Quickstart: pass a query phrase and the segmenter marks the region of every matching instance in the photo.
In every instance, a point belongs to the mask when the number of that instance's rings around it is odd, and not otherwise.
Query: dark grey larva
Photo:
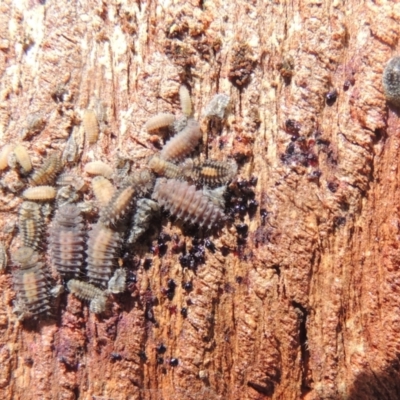
[[[84,225],[80,210],[75,204],[61,206],[56,214],[52,225],[49,232],[49,247],[52,263],[63,278],[68,277],[77,277],[81,274],[84,257],[84,236],[83,231]]]
[[[384,92],[387,101],[397,106],[400,106],[400,57],[393,57],[388,63],[385,67],[382,80]]]
[[[130,234],[128,238],[127,242],[131,244],[135,243],[140,236],[149,228],[150,221],[155,214],[159,212],[159,208],[158,203],[152,200],[146,198],[142,198],[137,201],[136,211],[132,218],[132,225]]]
[[[19,229],[21,240],[23,245],[37,250],[41,248],[42,243],[43,219],[40,208],[40,205],[37,203],[29,201],[24,201],[20,207],[19,212]]]

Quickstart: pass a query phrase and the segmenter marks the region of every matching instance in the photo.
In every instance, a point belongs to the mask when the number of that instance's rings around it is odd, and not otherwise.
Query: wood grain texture
[[[380,82],[385,64],[399,51],[400,7],[393,2],[323,1],[196,1],[155,2],[100,1],[74,2],[2,0],[0,10],[0,145],[21,143],[33,114],[46,121],[23,141],[36,169],[50,150],[63,150],[72,129],[83,131],[81,117],[84,109],[95,109],[101,103],[105,111],[99,122],[99,140],[85,149],[78,163],[69,167],[82,174],[84,163],[100,159],[114,165],[123,157],[132,159],[135,168],[143,164],[156,152],[144,127],[146,120],[160,112],[179,114],[179,85],[190,87],[195,118],[200,119],[205,145],[200,149],[211,158],[222,160],[232,155],[239,164],[239,180],[259,177],[254,193],[259,205],[255,217],[237,217],[212,239],[218,251],[206,250],[205,261],[195,271],[182,267],[170,241],[164,256],[152,254],[146,241],[124,264],[137,275],[130,292],[115,297],[111,310],[103,316],[94,316],[74,295],[62,295],[56,320],[20,324],[11,309],[15,294],[12,288],[11,264],[0,277],[0,398],[5,399],[307,399],[397,399],[399,391],[400,304],[399,187],[400,132],[397,110],[387,107]],[[0,176],[0,238],[12,255],[21,243],[13,227],[21,200],[18,173],[7,168]],[[200,118],[208,102],[218,91],[231,96],[231,112],[225,125],[215,125]],[[193,239],[189,229],[162,219],[163,232],[177,235],[190,252]],[[248,223],[247,243],[239,245],[235,224]],[[172,301],[164,293],[170,278],[177,284]],[[328,105],[324,96],[334,88],[339,92],[336,101]],[[194,289],[188,293],[181,286],[190,279]],[[167,351],[160,356],[156,349],[163,342]],[[144,268],[143,259],[152,259],[151,268]],[[157,238],[148,237],[148,243],[157,246]],[[178,358],[176,367],[167,361]],[[186,307],[186,319],[179,311]]]

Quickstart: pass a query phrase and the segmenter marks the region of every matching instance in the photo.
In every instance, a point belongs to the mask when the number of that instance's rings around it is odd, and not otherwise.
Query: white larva
[[[23,172],[28,173],[32,170],[32,165],[30,156],[26,148],[22,145],[17,145],[14,149],[14,153],[17,161],[23,170]]]
[[[179,91],[180,102],[182,111],[185,116],[190,117],[192,114],[192,104],[191,97],[189,91],[187,87],[183,85],[181,85]]]
[[[84,168],[84,171],[89,174],[94,175],[100,175],[110,179],[113,173],[113,169],[107,164],[101,161],[94,161],[86,164]]]
[[[149,132],[155,131],[161,128],[167,127],[172,125],[174,123],[175,119],[174,115],[167,113],[159,113],[148,120],[145,125],[145,129]]]
[[[57,193],[55,188],[51,186],[35,186],[37,187],[32,187],[25,190],[22,194],[23,197],[28,200],[44,201],[53,200],[56,196]]]

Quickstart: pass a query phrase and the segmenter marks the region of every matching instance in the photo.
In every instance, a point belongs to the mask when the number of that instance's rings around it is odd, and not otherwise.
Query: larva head
[[[151,170],[155,173],[161,175],[164,173],[166,164],[166,161],[157,156],[155,156],[151,158],[148,165]]]

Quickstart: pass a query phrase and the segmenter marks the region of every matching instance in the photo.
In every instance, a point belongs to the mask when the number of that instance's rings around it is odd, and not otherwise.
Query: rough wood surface
[[[0,145],[23,142],[28,148],[36,167],[51,149],[63,149],[71,131],[78,138],[83,131],[82,118],[85,108],[104,109],[98,144],[85,147],[77,168],[84,177],[83,164],[98,158],[115,166],[120,159],[131,158],[136,167],[143,166],[156,150],[143,126],[148,118],[159,112],[179,112],[179,85],[184,82],[191,90],[196,118],[201,121],[209,157],[221,159],[232,156],[241,161],[237,179],[259,178],[255,190],[259,205],[255,216],[242,221],[250,226],[246,245],[239,245],[234,223],[226,226],[212,239],[218,250],[214,253],[206,249],[206,261],[195,271],[182,268],[170,241],[165,255],[152,254],[145,244],[124,262],[137,276],[136,291],[115,297],[111,312],[101,318],[88,313],[88,307],[68,294],[62,294],[55,320],[21,323],[13,313],[12,264],[0,275],[0,398],[11,399],[397,399],[400,392],[400,260],[399,173],[400,131],[397,111],[387,107],[380,84],[383,68],[399,47],[400,5],[394,2],[324,1],[146,1],[1,1],[0,6]],[[20,245],[15,225],[21,197],[3,186],[14,187],[18,178],[11,170],[2,173],[0,235],[10,255]],[[208,127],[201,113],[212,96],[219,92],[231,95],[233,107],[222,132]],[[162,229],[192,246],[191,230],[163,218]],[[173,279],[178,285],[172,301],[164,294],[168,279]],[[192,280],[193,291],[184,291],[182,283]],[[165,354],[156,353],[160,343],[166,346]],[[144,268],[144,258],[152,259],[151,268]],[[187,307],[186,319],[179,311]]]

